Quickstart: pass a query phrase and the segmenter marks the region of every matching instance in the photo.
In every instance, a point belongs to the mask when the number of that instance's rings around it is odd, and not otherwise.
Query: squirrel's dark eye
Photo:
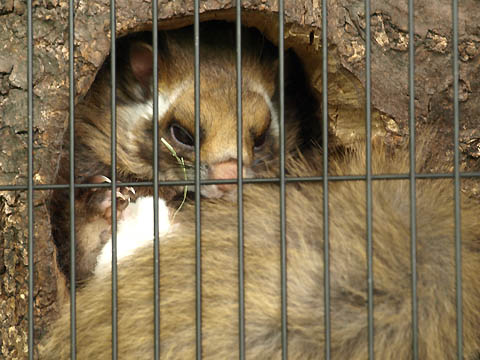
[[[263,133],[255,137],[254,142],[254,148],[257,150],[262,147],[265,143],[267,131],[264,131]]]
[[[170,130],[172,138],[182,145],[188,147],[193,147],[194,145],[194,139],[192,135],[185,129],[179,125],[175,124],[170,125]]]

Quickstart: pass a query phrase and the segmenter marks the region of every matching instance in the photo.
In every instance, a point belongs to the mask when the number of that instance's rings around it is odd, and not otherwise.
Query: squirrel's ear
[[[151,79],[153,75],[153,51],[151,45],[143,42],[135,42],[131,45],[129,54],[130,60],[130,64],[134,77],[145,87],[149,87]]]

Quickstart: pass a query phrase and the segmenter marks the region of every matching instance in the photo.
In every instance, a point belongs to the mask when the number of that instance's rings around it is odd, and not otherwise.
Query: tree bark
[[[34,116],[34,180],[37,185],[54,183],[64,133],[68,128],[68,3],[63,0],[41,0],[34,2],[33,12],[34,44],[33,54]],[[451,6],[448,0],[429,1],[417,0],[415,4],[415,113],[417,122],[434,124],[444,140],[439,144],[436,155],[444,161],[451,160],[453,106],[452,89],[453,84]],[[0,0],[0,153],[0,185],[27,185],[27,175],[27,10],[24,2],[13,0]],[[330,131],[344,143],[363,137],[365,101],[365,13],[362,0],[328,0],[329,74],[328,72]],[[374,134],[395,142],[403,139],[408,133],[408,22],[406,2],[384,0],[372,2],[371,26],[372,62],[372,123]],[[28,234],[26,191],[0,190],[0,357],[7,359],[25,358],[27,354]],[[480,153],[480,26],[476,17],[480,12],[480,2],[473,0],[460,1],[459,32],[462,167],[466,170],[478,170]],[[57,293],[64,293],[64,284],[56,266],[55,249],[51,239],[48,206],[51,190],[34,192],[34,268],[35,340],[45,333],[48,321],[56,312]],[[110,49],[109,2],[105,0],[75,2],[75,79],[76,101],[85,95]],[[286,46],[294,48],[304,61],[313,85],[321,95],[321,0],[301,1],[287,0],[285,4]],[[151,27],[151,1],[135,0],[118,0],[116,4],[117,26],[116,36]],[[271,40],[277,43],[278,0],[247,0],[242,3],[245,10],[244,24],[259,28]],[[163,29],[176,28],[193,23],[193,0],[175,1],[159,0],[159,26]],[[234,2],[225,0],[204,0],[200,4],[201,19],[234,19]],[[479,195],[478,181],[471,181],[470,190]]]

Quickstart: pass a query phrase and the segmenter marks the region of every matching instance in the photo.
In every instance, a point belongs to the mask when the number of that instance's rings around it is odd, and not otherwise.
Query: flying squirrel
[[[237,113],[235,29],[233,25],[221,22],[207,22],[200,25],[200,171],[202,179],[237,179]],[[160,32],[158,44],[158,155],[159,180],[194,180],[195,158],[194,43],[193,26],[181,29]],[[118,40],[117,47],[116,138],[116,173],[118,182],[144,182],[153,180],[153,53],[150,33],[137,33]],[[242,28],[242,74],[243,178],[259,177],[265,171],[278,168],[279,128],[278,99],[278,49],[254,29]],[[84,100],[75,109],[75,183],[108,183],[111,172],[111,120],[110,59],[105,63]],[[110,234],[111,191],[105,188],[78,189],[75,196],[76,258],[76,279],[80,283],[91,275],[98,255]],[[285,53],[285,110],[286,152],[308,145],[319,138],[318,105],[300,62],[292,51]],[[51,207],[53,235],[58,251],[58,261],[64,274],[69,275],[70,257],[68,195],[67,191],[57,191],[52,195]],[[235,199],[235,184],[201,185],[201,196],[208,198]],[[134,198],[153,194],[152,187],[120,188],[116,194],[119,213]],[[183,193],[183,186],[161,186],[159,190],[161,198],[168,201]],[[66,151],[60,161],[58,183],[69,183],[69,160]],[[182,167],[163,141],[171,146],[184,162]],[[101,235],[101,243],[92,238],[91,232]]]
[[[456,359],[456,299],[454,193],[452,179],[418,179],[416,183],[416,250],[418,333],[419,359]],[[373,302],[374,352],[377,359],[412,359],[412,291],[410,223],[410,186],[408,180],[374,180],[372,184]],[[329,182],[329,250],[331,345],[331,359],[368,359],[366,220],[366,187],[364,181],[350,180]],[[289,359],[322,359],[325,351],[324,292],[323,189],[322,182],[298,182],[286,184],[287,343]],[[250,184],[244,186],[244,243],[245,343],[246,359],[281,359],[282,346],[281,324],[279,187],[275,184]],[[201,202],[202,353],[205,359],[228,359],[236,356],[239,347],[238,262],[237,205],[217,199],[206,199]],[[167,230],[160,240],[160,339],[161,359],[194,359],[196,350],[195,215],[194,206],[188,203],[179,214],[173,229]],[[118,355],[123,359],[152,358],[154,349],[153,264],[152,236],[147,234],[146,241],[118,261]],[[111,273],[100,263],[96,273],[77,294],[77,355],[79,359],[111,359]],[[475,359],[480,348],[480,230],[478,219],[480,204],[462,194],[461,202],[463,330],[464,359]],[[41,359],[67,359],[69,355],[69,304],[65,304],[40,347]],[[408,151],[388,152],[384,146],[374,146],[372,152],[372,170],[374,174],[408,172]],[[365,146],[359,145],[342,155],[329,160],[330,173],[337,175],[357,175],[365,173]],[[309,155],[287,158],[286,167],[291,175],[321,174],[322,154],[318,149]],[[126,236],[125,241],[135,242],[139,239]],[[418,169],[422,170],[422,161],[417,161]],[[421,159],[423,150],[417,147]]]

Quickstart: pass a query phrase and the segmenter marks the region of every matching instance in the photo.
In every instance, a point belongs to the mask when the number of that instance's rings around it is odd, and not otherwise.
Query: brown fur
[[[419,359],[456,359],[456,330],[453,194],[452,180],[417,180],[417,247]],[[411,359],[411,279],[409,211],[409,181],[373,181],[374,348],[377,359]],[[329,197],[331,309],[331,359],[367,359],[367,284],[365,183],[361,181],[330,182]],[[324,318],[322,214],[322,183],[299,183],[287,185],[287,263],[288,351],[289,359],[321,359],[324,355]],[[245,189],[245,301],[246,355],[248,359],[278,359],[281,353],[280,294],[279,188],[274,185],[247,185]],[[232,203],[204,200],[202,204],[202,286],[203,354],[206,359],[230,359],[238,355],[237,207]],[[160,346],[162,359],[193,359],[195,350],[195,227],[193,206],[188,206],[179,216],[177,229],[160,243]],[[151,359],[153,352],[153,272],[152,249],[148,246],[118,265],[118,342],[120,359]],[[480,320],[480,228],[478,224],[479,204],[463,196],[461,204],[464,359],[472,359],[480,348],[479,324]],[[77,346],[79,359],[106,359],[111,357],[111,295],[110,276],[92,279],[77,295]],[[69,352],[69,308],[67,304],[42,346],[42,359],[67,359]],[[408,172],[408,156],[403,152],[394,156],[379,148],[373,151],[373,173]],[[364,173],[365,152],[359,147],[331,165],[331,172],[339,175]],[[292,174],[320,173],[321,155],[316,153],[308,160],[292,161],[287,165]]]
[[[237,161],[236,134],[236,61],[234,27],[223,23],[207,24],[201,26],[200,50],[201,172],[202,178],[229,178],[235,170],[222,175],[222,164]],[[117,143],[116,152],[118,180],[122,182],[152,181],[153,157],[153,132],[152,115],[146,115],[145,106],[152,99],[151,89],[152,77],[152,49],[147,43],[148,34],[137,34],[118,42],[117,77]],[[276,109],[277,87],[277,64],[275,47],[254,30],[244,29],[242,49],[243,85],[243,161],[245,177],[260,176],[262,171],[278,168],[278,137],[266,101],[257,90],[261,87]],[[195,155],[192,148],[181,147],[171,135],[170,126],[174,122],[194,135],[194,49],[192,28],[159,33],[159,93],[166,97],[183,87],[168,110],[159,120],[159,138],[164,137],[184,159],[188,178],[193,180]],[[77,106],[75,120],[75,183],[83,183],[93,176],[100,175],[111,177],[110,66],[108,61],[100,72],[85,100]],[[297,128],[297,120],[307,124],[306,117],[313,121],[316,103],[308,87],[300,64],[294,55],[290,53],[291,66],[287,67],[286,104],[287,151],[310,141],[314,134],[300,138]],[[77,280],[83,280],[92,272],[98,250],[98,242],[91,239],[90,232],[92,223],[108,226],[108,222],[98,216],[98,203],[92,200],[87,190],[87,195],[76,194],[77,257],[76,262]],[[59,262],[64,273],[69,275],[69,231],[68,192],[56,191],[52,199],[53,234],[59,251]],[[159,180],[184,180],[183,170],[167,148],[159,141]],[[202,196],[213,197],[232,194],[213,185],[202,186]],[[58,183],[68,183],[69,159],[64,155],[60,164]],[[183,191],[183,187],[160,187],[161,197],[170,199]],[[152,194],[152,187],[135,187],[138,196]],[[266,133],[264,145],[254,149],[255,139]]]

